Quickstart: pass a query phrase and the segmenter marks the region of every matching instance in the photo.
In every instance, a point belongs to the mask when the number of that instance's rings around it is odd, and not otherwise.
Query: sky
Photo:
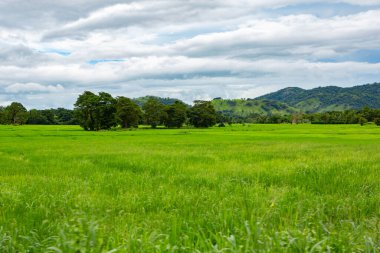
[[[290,86],[308,89],[316,87],[334,85],[346,87],[380,81],[380,0],[207,0],[156,0],[152,1],[86,0],[69,1],[65,0],[0,0],[0,107],[17,100],[29,108],[52,108],[61,107],[72,108],[78,95],[87,90],[95,92],[104,91],[116,96],[138,97],[148,95],[179,98],[189,103],[197,99],[211,99],[215,97],[232,98],[252,98]]]

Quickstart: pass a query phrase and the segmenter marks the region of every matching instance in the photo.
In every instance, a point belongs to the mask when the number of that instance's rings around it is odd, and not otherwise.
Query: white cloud
[[[12,93],[19,93],[44,92],[59,92],[64,90],[63,86],[59,84],[55,85],[44,85],[36,83],[15,83],[8,86],[3,89],[7,92]]]

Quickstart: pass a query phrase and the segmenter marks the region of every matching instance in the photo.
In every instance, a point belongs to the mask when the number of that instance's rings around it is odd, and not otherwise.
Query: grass
[[[0,126],[0,252],[373,252],[380,252],[380,128],[375,126],[333,125],[248,125],[209,129],[150,130],[94,132],[86,132],[75,126]]]

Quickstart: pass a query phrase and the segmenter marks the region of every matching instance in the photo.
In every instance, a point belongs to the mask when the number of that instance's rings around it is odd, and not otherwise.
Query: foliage
[[[358,121],[361,126],[362,126],[368,122],[368,120],[366,118],[362,117],[360,117]]]
[[[186,122],[187,116],[187,105],[182,102],[176,100],[173,104],[166,107],[166,112],[167,116],[164,123],[166,127],[171,128],[175,128],[173,127],[180,128]]]
[[[380,126],[380,116],[379,118],[375,118],[374,121],[374,123],[378,126]]]
[[[99,124],[100,129],[109,129],[117,125],[116,116],[115,117],[116,111],[116,99],[113,98],[109,93],[103,92],[99,92],[99,98],[97,108],[96,108],[98,112],[97,115],[99,115],[99,118],[98,118],[100,125]]]
[[[62,125],[77,125],[78,123],[74,116],[74,111],[72,110],[67,109],[63,108],[58,108],[56,109],[50,109],[54,115],[55,121],[57,124]]]
[[[20,103],[16,102],[12,102],[9,106],[5,107],[3,114],[3,118],[5,118],[4,123],[6,124],[21,125],[26,123],[28,118],[28,114],[26,108]]]
[[[217,115],[213,105],[210,101],[206,101],[198,100],[193,102],[195,103],[194,104],[192,108],[190,108],[188,115],[190,124],[196,127],[203,127],[205,128],[210,127],[216,124],[216,117]]]
[[[124,128],[138,127],[140,117],[141,117],[142,113],[140,107],[132,100],[128,98],[124,97],[120,96],[122,97],[117,97],[117,101],[116,108],[117,109],[116,114],[117,119],[121,126]]]
[[[164,105],[171,105],[178,101],[184,103],[180,100],[175,98],[166,98],[154,96],[143,96],[145,97],[134,98],[133,101],[137,103],[140,107],[143,107],[145,103],[149,101],[151,99],[157,100],[159,102]]]
[[[143,106],[145,123],[149,125],[153,128],[155,128],[159,125],[164,123],[166,118],[167,118],[167,114],[165,110],[165,105],[163,105],[160,101],[153,97],[150,97]]]
[[[341,111],[351,109],[359,109],[368,106],[372,108],[380,108],[380,83],[375,83],[373,84],[369,84],[347,88],[343,88],[334,86],[322,87],[306,90],[295,87],[290,87],[260,97],[257,99],[267,99],[285,103],[290,106],[294,107],[305,112],[310,113],[333,111]]]
[[[0,106],[0,124],[6,124],[6,123],[5,108],[2,106]]]
[[[56,109],[47,109],[43,110],[31,109],[28,113],[28,119],[26,123],[26,124],[43,125],[75,125],[78,123],[77,122],[74,118],[74,112],[71,110],[66,109],[62,108],[58,108]]]
[[[271,100],[245,99],[224,99],[219,98],[211,100],[216,111],[221,112],[224,116],[228,117],[235,122],[239,120],[239,118],[244,118],[249,119],[253,115],[261,115],[265,116],[274,115],[289,115],[298,112],[299,110],[290,106],[289,106],[284,103]]]
[[[89,91],[85,91],[82,95],[79,96],[75,104],[74,112],[76,117],[80,124],[85,130],[96,131],[103,129],[110,129],[112,126],[116,126],[116,120],[115,116],[116,110],[116,101],[109,93],[101,92],[97,95]]]

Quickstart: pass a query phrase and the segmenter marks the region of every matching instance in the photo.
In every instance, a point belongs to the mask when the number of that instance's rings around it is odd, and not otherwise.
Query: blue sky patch
[[[100,63],[113,62],[123,62],[126,60],[122,59],[94,59],[89,61],[86,63],[93,65]]]

